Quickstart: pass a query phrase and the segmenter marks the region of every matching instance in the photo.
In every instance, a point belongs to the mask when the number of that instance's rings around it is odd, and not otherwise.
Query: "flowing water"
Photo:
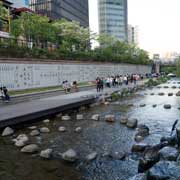
[[[180,89],[180,85],[178,80],[171,80],[169,83],[161,85],[161,88],[154,87],[154,88],[138,92],[134,97],[107,105],[96,106],[85,110],[79,113],[84,115],[85,119],[80,121],[76,120],[75,119],[76,112],[71,114],[72,120],[68,121],[62,121],[58,118],[52,118],[49,124],[39,122],[28,125],[29,126],[34,125],[38,127],[48,127],[51,132],[46,134],[42,134],[38,137],[31,137],[30,141],[39,145],[41,150],[49,148],[53,148],[53,157],[49,160],[44,160],[40,158],[38,154],[29,155],[21,153],[19,148],[15,147],[12,142],[12,137],[0,137],[0,180],[78,180],[82,179],[93,180],[125,180],[137,173],[138,160],[131,152],[131,148],[134,143],[134,136],[136,131],[127,128],[119,123],[120,116],[125,115],[131,118],[137,118],[139,123],[146,124],[150,129],[150,135],[143,141],[150,144],[159,143],[160,138],[165,135],[169,135],[171,131],[171,127],[175,120],[179,118],[180,114],[180,98],[175,95]],[[59,154],[71,148],[75,150],[78,154],[78,161],[73,164],[68,163],[62,160]],[[116,122],[111,124],[106,123],[103,118],[107,114],[116,114]],[[97,158],[91,162],[87,162],[85,157],[92,152],[97,152],[98,154]],[[14,136],[24,133],[29,134],[30,130],[26,127],[19,127]],[[93,114],[101,114],[101,121],[94,121],[90,119]],[[65,126],[68,130],[63,133],[58,131],[58,126]],[[126,158],[122,160],[119,159],[117,154],[126,154]],[[164,104],[171,104],[172,108],[168,110],[163,108]],[[82,132],[78,133],[74,131],[76,127],[82,127]],[[164,92],[165,96],[159,96],[158,92]],[[169,91],[175,94],[172,96],[168,96]],[[139,104],[146,104],[146,107],[140,107]],[[152,104],[157,104],[157,107],[153,108]],[[172,88],[172,86],[176,86],[176,88]],[[167,86],[170,88],[163,88]]]

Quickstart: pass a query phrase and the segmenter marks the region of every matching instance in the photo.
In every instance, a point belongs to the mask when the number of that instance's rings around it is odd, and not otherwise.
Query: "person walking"
[[[4,95],[5,99],[5,102],[9,102],[10,98],[9,93],[8,95],[8,90],[4,85],[3,90]]]

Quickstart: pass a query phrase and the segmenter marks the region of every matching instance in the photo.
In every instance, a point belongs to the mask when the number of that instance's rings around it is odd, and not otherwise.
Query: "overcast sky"
[[[140,47],[153,53],[162,53],[174,51],[180,52],[180,0],[128,0],[128,18],[129,24],[135,25],[139,26],[139,35]],[[97,4],[97,0],[89,0],[90,16],[90,27],[93,32],[98,32],[98,19]]]

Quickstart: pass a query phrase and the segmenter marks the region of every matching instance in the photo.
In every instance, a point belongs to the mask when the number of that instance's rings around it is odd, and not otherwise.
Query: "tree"
[[[19,18],[18,16],[18,19],[13,20],[11,24],[12,29],[11,33],[16,39],[20,37],[21,37],[27,41],[33,42],[37,45],[41,45],[43,46],[47,44],[47,42],[55,42],[56,37],[55,36],[55,30],[53,26],[49,23],[49,18],[45,16],[40,16],[36,14],[24,13],[23,12]]]
[[[176,61],[176,73],[177,77],[180,77],[180,56]]]
[[[96,40],[98,41],[101,47],[104,47],[111,46],[116,42],[118,41],[115,37],[107,35],[108,34],[99,34],[101,35],[97,36]]]
[[[0,2],[0,30],[2,30],[2,29],[6,31],[9,31],[9,26],[10,22],[9,15],[10,13],[8,8],[7,10],[7,8],[3,6],[3,2],[1,0]],[[5,23],[7,24],[3,24],[3,21],[7,22]]]
[[[79,50],[84,50],[88,49],[89,40],[90,36],[90,32],[88,28],[81,27],[79,22],[72,21],[68,21],[64,19],[60,20],[58,20],[53,23],[53,25],[56,29],[56,33],[58,37],[58,41],[62,48],[63,48],[68,51]]]
[[[100,44],[100,47],[95,50],[99,55],[101,57],[105,60],[110,61],[118,62],[122,62],[138,64],[139,62],[143,64],[146,64],[150,62],[149,60],[149,56],[147,52],[141,49],[134,45],[126,43],[127,42],[120,41],[114,37],[109,36],[104,34],[102,34],[97,38]]]

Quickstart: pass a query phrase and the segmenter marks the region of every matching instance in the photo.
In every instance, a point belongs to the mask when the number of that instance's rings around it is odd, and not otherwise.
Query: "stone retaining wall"
[[[3,60],[1,58],[0,65],[0,86],[5,86],[9,89],[23,89],[43,87],[61,85],[63,80],[67,80],[71,82],[75,80],[81,82],[94,81],[96,77],[106,77],[109,75],[125,74],[130,73],[128,74],[134,73],[143,74],[151,72],[151,66],[140,65],[118,64],[106,63],[76,62],[54,61],[52,64],[52,61],[47,62],[25,61],[21,61],[15,60],[11,61]]]

